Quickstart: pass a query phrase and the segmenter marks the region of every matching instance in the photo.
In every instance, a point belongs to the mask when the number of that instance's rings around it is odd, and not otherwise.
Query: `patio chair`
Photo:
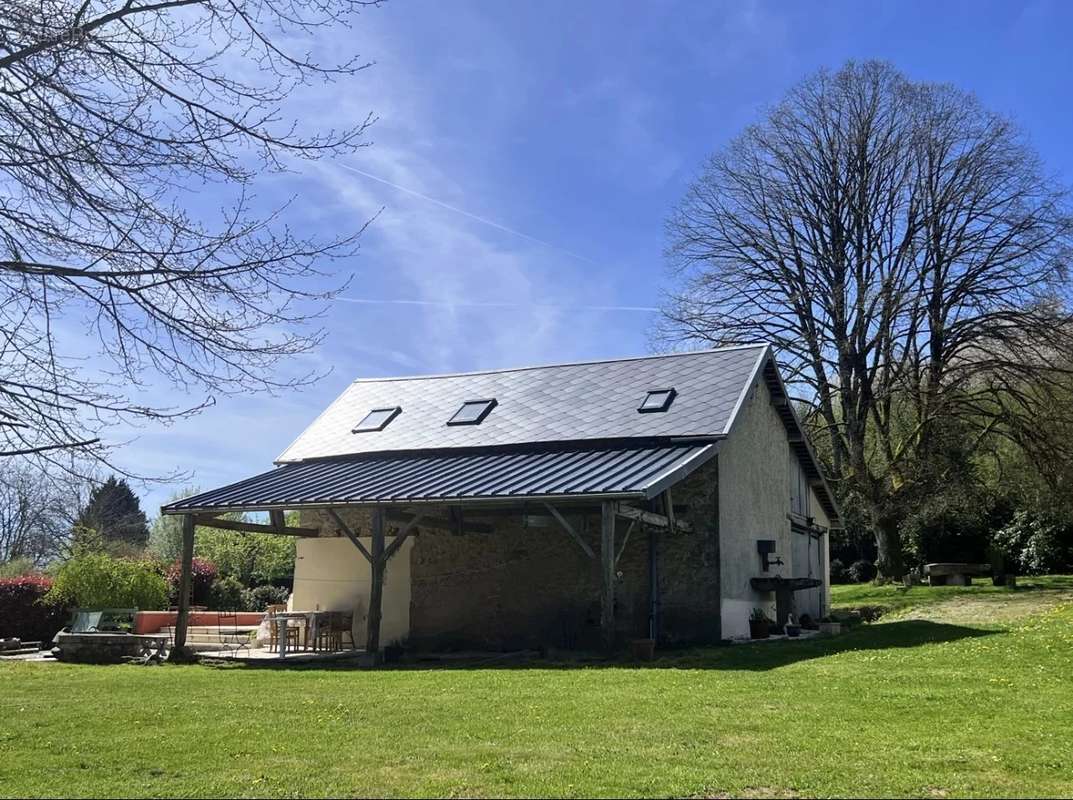
[[[343,639],[347,636],[350,640],[351,649],[355,648],[352,629],[353,621],[353,612],[328,612],[328,619],[326,625],[318,629],[317,649],[324,645],[326,649],[335,651],[343,649]]]
[[[266,614],[269,624],[269,649],[275,649],[278,645],[278,631],[274,620],[276,613],[283,612],[287,610],[286,604],[274,604],[266,606]],[[301,630],[299,626],[287,624],[286,631],[286,648],[297,650],[300,645],[300,638]]]
[[[240,630],[238,624],[238,612],[231,610],[217,612],[218,641],[228,650],[236,653],[242,650],[250,651],[250,637],[249,632]]]

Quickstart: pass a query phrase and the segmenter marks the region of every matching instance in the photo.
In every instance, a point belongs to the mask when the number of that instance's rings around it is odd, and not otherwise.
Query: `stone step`
[[[245,643],[253,640],[245,637],[225,637],[203,636],[187,636],[187,642],[190,643],[196,642],[201,643]]]
[[[27,650],[37,650],[41,649],[41,641],[18,641],[17,645],[13,644],[14,640],[8,640],[8,645],[4,647],[0,647],[0,654],[9,653],[16,651],[21,652]]]
[[[235,626],[228,625],[224,626],[191,626],[187,628],[188,635],[195,634],[201,634],[216,635],[222,631],[227,634],[238,633],[246,633],[257,630],[259,626],[253,625],[239,625]],[[175,626],[166,626],[159,630],[160,634],[174,635],[175,630]]]
[[[24,648],[16,648],[18,649],[11,648],[0,651],[0,657],[17,656],[27,655],[40,652],[40,647],[26,647]]]
[[[242,650],[250,649],[248,645],[237,645],[228,643],[212,642],[197,642],[187,641],[187,647],[197,652],[213,652],[217,651]]]

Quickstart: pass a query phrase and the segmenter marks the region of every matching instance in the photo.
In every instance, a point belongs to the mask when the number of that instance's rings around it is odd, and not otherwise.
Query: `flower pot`
[[[801,630],[800,626],[787,624],[784,629],[787,636],[792,638],[799,636]]]
[[[749,619],[750,639],[764,639],[769,638],[770,632],[770,622],[767,620],[757,620]]]
[[[835,622],[821,622],[819,625],[819,631],[821,635],[837,635],[841,633],[842,627],[841,623]]]
[[[639,639],[631,640],[630,645],[633,658],[637,660],[648,661],[654,658],[655,639]]]

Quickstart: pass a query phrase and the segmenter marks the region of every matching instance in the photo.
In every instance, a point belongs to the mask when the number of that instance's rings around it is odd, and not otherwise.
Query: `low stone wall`
[[[59,633],[56,637],[56,653],[59,660],[70,662],[103,664],[120,663],[126,658],[142,656],[150,647],[153,651],[158,647],[159,637],[119,633]]]
[[[150,634],[159,632],[162,628],[176,626],[178,611],[138,611],[135,616],[134,627],[134,632],[138,634]],[[218,626],[220,611],[192,611],[189,615],[189,626]],[[248,625],[252,626],[259,625],[264,615],[260,612],[237,612],[237,623],[234,617],[229,615],[227,619],[227,624]]]

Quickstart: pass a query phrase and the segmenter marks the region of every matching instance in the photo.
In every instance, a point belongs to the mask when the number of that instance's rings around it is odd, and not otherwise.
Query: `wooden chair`
[[[352,650],[354,646],[352,629],[353,621],[353,612],[335,612],[328,612],[326,624],[318,628],[318,633],[316,645],[317,650],[323,647],[328,650],[337,651],[343,649],[343,637],[349,637]]]
[[[278,630],[274,619],[276,614],[287,610],[286,604],[274,604],[266,607],[266,618],[268,619],[270,635],[269,645],[270,649],[275,649],[278,645]],[[300,628],[296,626],[287,625],[286,630],[286,637],[285,648],[297,650],[300,646]]]

